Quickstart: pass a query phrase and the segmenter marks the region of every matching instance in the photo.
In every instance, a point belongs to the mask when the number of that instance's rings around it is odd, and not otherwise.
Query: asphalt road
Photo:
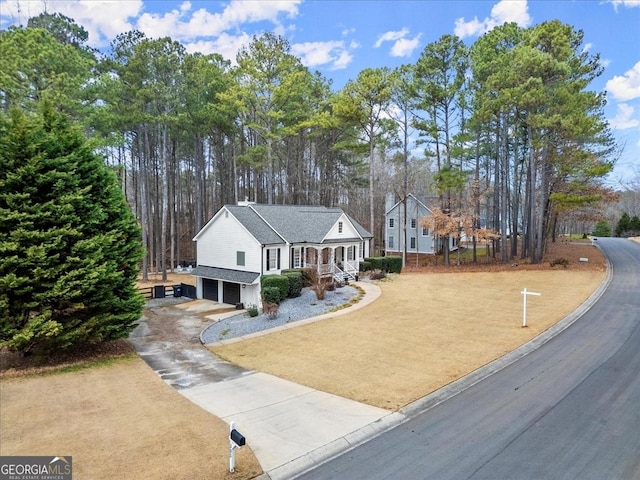
[[[303,479],[395,479],[456,479],[519,479],[610,479],[623,480],[640,479],[640,244],[623,239],[598,239],[598,243],[613,265],[613,279],[604,294],[579,320],[544,345],[504,369],[395,428],[299,477]]]

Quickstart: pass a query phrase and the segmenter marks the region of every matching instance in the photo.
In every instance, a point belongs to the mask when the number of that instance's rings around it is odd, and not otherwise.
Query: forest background
[[[639,215],[638,185],[625,192],[614,192],[602,183],[620,153],[602,111],[607,96],[589,90],[590,82],[603,73],[599,56],[584,49],[582,32],[555,20],[524,29],[510,22],[492,30],[469,47],[452,34],[426,45],[417,63],[395,68],[366,68],[336,92],[329,80],[303,66],[283,37],[266,32],[240,51],[234,64],[216,54],[187,53],[182,45],[168,37],[154,40],[137,31],[122,32],[105,52],[87,46],[88,33],[71,18],[46,12],[29,20],[26,27],[12,27],[0,32],[0,112],[7,115],[14,107],[31,113],[45,98],[82,125],[109,166],[117,171],[121,186],[142,227],[142,241],[146,249],[142,270],[144,278],[151,270],[165,273],[178,265],[196,262],[192,237],[222,205],[246,199],[260,203],[313,204],[342,207],[374,234],[373,251],[383,251],[385,197],[390,194],[400,201],[413,192],[426,199],[434,213],[429,226],[444,239],[464,235],[476,242],[490,241],[499,261],[506,262],[517,256],[535,263],[541,261],[545,243],[560,233],[589,233],[596,221],[606,219],[614,223],[623,212]],[[416,157],[413,139],[417,138],[424,154]],[[617,210],[607,213],[607,206],[616,203]]]

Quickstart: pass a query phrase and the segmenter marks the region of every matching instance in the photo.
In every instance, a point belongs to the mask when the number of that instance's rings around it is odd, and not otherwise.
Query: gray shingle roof
[[[207,278],[221,280],[238,283],[252,284],[260,275],[259,273],[242,271],[215,267],[203,266],[198,266],[192,270],[192,275]]]
[[[321,243],[326,235],[344,213],[341,208],[330,208],[322,206],[249,204],[249,206],[226,205],[225,207],[234,215],[261,244],[266,245],[283,243],[283,241],[291,243]],[[348,219],[353,223],[360,236],[366,239],[371,238],[371,234],[355,220],[347,215]]]
[[[320,206],[263,205],[256,204],[251,206],[262,217],[279,233],[290,243],[308,242],[315,243],[320,243],[342,214],[342,210]]]
[[[229,205],[224,206],[235,216],[260,243],[264,245],[279,244],[283,243],[283,239],[252,209],[243,206]]]

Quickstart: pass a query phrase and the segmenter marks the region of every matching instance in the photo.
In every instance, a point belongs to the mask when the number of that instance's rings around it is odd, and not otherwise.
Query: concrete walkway
[[[139,354],[160,377],[196,404],[227,422],[234,421],[237,429],[243,434],[265,472],[264,478],[274,480],[289,478],[402,422],[404,415],[357,402],[293,383],[268,374],[246,370],[222,360],[210,352],[200,341],[200,332],[212,321],[238,312],[216,303],[200,300],[171,305],[172,298],[162,302],[150,302],[138,326],[132,333],[129,340]],[[380,294],[380,288],[370,283],[358,282],[365,294],[357,304],[339,311],[292,323],[285,326],[251,335],[252,337],[341,315],[363,307],[374,301]],[[242,341],[243,338],[226,341]]]

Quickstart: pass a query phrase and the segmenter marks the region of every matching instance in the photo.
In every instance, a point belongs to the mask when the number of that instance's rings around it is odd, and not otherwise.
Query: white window
[[[389,236],[388,240],[388,244],[387,248],[389,249],[393,249],[394,247],[394,238],[393,236]]]
[[[410,227],[411,229],[415,229],[416,227],[416,220],[417,219],[414,218],[410,219]]]
[[[268,248],[266,252],[266,270],[275,270],[280,268],[280,248]]]
[[[393,218],[389,218],[389,228],[394,228],[394,220]]]
[[[343,222],[338,222],[338,233],[343,233]]]
[[[237,265],[240,266],[245,266],[245,252],[243,251],[237,251]]]
[[[301,260],[301,249],[302,248],[298,247],[293,249],[293,268],[300,268],[302,267]]]
[[[347,259],[348,261],[352,261],[355,259],[354,250],[355,252],[355,247],[353,246],[349,246],[347,249]]]
[[[428,227],[423,227],[422,230],[422,236],[429,236],[429,231]]]
[[[411,249],[415,249],[416,247],[416,237],[411,237],[410,240],[410,247]]]

